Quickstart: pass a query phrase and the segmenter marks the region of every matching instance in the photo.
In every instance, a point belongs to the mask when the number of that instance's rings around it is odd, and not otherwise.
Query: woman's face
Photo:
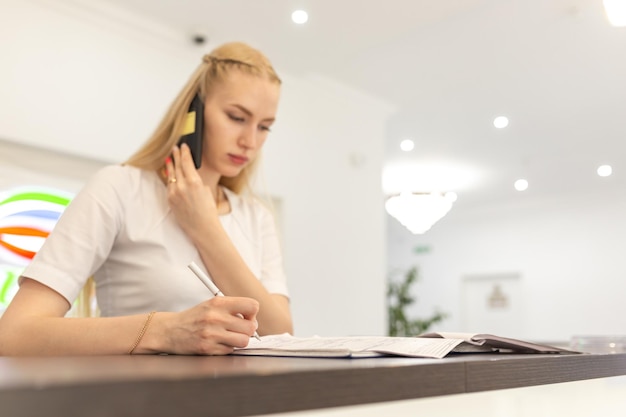
[[[270,129],[275,119],[278,105],[280,88],[278,84],[270,82],[264,78],[243,73],[235,70],[230,73],[224,81],[215,85],[205,99],[204,122],[204,145],[202,165],[201,169],[208,169],[222,176],[229,177],[237,176],[242,170],[256,158],[266,139]]]

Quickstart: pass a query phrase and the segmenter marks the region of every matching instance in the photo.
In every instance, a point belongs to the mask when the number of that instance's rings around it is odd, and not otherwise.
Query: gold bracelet
[[[132,355],[134,351],[141,341],[147,330],[154,315],[155,315],[156,311],[152,311],[148,316],[144,324],[133,345],[129,351],[128,352],[129,355]]]

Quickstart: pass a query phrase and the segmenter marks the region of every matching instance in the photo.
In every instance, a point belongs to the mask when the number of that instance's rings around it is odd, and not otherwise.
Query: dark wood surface
[[[602,355],[543,355],[476,354],[460,355],[439,360],[402,358],[337,359],[255,357],[125,356],[40,358],[0,358],[0,415],[13,417],[42,415],[71,417],[76,416],[243,416],[418,398],[564,382],[626,374],[626,354]]]

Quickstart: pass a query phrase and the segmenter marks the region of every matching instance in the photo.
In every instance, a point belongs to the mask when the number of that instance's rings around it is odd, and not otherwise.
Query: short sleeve
[[[73,199],[64,212],[53,230],[31,262],[21,276],[33,279],[55,290],[68,300],[70,304],[75,300],[86,281],[103,263],[110,252],[123,219],[123,202],[128,200],[128,182],[127,173],[122,166],[107,166],[96,173]]]

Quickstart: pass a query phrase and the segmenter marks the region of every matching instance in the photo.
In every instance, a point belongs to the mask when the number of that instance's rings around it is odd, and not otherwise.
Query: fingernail
[[[165,161],[166,164],[172,163],[170,162],[172,161],[170,156],[168,156]]]

